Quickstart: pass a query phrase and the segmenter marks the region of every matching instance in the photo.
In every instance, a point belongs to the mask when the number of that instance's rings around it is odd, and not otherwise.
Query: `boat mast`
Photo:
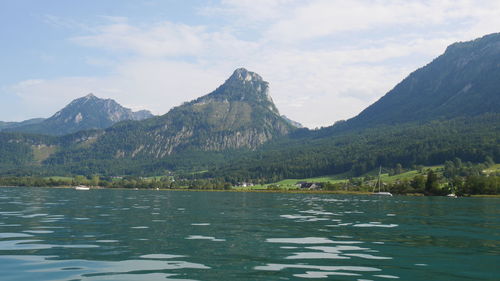
[[[377,188],[378,186],[378,192],[380,192],[381,178],[381,165],[379,168],[378,178],[376,183],[373,187],[373,188],[372,192],[375,193],[375,191]]]

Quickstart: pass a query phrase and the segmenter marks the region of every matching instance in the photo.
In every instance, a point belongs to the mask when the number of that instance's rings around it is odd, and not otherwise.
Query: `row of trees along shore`
[[[470,195],[487,194],[493,195],[500,194],[500,172],[490,173],[487,170],[495,164],[490,158],[483,163],[477,163],[463,162],[458,158],[445,162],[443,168],[435,169],[425,169],[421,167],[412,167],[418,171],[414,177],[383,183],[383,189],[395,194],[409,194],[442,195],[454,193],[460,196]],[[101,177],[97,175],[90,176],[58,177],[14,177],[10,176],[0,177],[0,186],[23,186],[48,187],[84,185],[110,188],[177,189],[228,190],[237,183],[230,182],[223,179],[184,178],[174,180],[173,176],[153,177],[147,178],[131,176],[119,177]],[[351,178],[341,183],[324,182],[319,184],[323,190],[336,191],[344,190],[353,191],[372,191],[376,181],[376,177],[367,175],[368,176]],[[408,171],[398,164],[394,167],[386,170],[391,177]],[[280,189],[279,185],[269,185],[267,189]]]
[[[416,168],[418,172],[413,178],[406,178],[387,183],[382,184],[384,189],[394,194],[406,194],[445,195],[453,193],[459,196],[472,195],[495,195],[500,194],[500,172],[492,173],[488,172],[488,168],[492,167],[495,164],[490,157],[483,163],[474,164],[470,162],[463,163],[458,157],[451,161],[446,161],[443,168],[433,169],[425,169],[421,166]],[[327,190],[371,191],[376,183],[375,177],[371,176],[352,178],[344,183],[327,183],[323,184],[323,188]],[[400,164],[393,168],[387,169],[389,176],[394,176],[407,172]]]
[[[97,175],[87,177],[83,176],[67,177],[0,177],[0,186],[16,186],[49,187],[59,187],[85,185],[93,187],[118,188],[165,189],[178,189],[182,188],[210,190],[221,189],[231,189],[231,184],[219,179],[184,179],[174,180],[169,176],[163,177],[145,178],[132,176],[120,177],[100,177]]]

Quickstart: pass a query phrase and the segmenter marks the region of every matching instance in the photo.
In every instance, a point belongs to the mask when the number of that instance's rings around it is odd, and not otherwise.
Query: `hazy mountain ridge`
[[[5,129],[5,131],[12,131],[37,134],[59,135],[63,135],[90,129],[104,129],[109,127],[118,122],[126,120],[143,120],[154,116],[148,111],[142,111],[134,112],[130,109],[123,107],[115,101],[111,99],[101,99],[91,94],[74,100],[72,102],[49,118],[37,123],[13,127]]]
[[[10,122],[0,121],[0,131],[6,129],[14,128],[29,125],[40,123],[46,119],[44,118],[34,118],[30,119],[18,122]]]

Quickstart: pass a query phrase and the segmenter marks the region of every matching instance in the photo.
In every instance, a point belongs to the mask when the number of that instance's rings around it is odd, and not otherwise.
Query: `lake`
[[[163,191],[141,190],[101,190],[79,191],[68,189],[42,188],[0,188],[0,280],[300,280],[500,280],[500,200],[483,198],[385,197],[352,195]]]

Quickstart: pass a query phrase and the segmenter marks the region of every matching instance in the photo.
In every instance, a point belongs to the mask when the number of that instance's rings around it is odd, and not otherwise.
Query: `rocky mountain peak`
[[[243,68],[240,68],[236,69],[228,80],[229,81],[237,81],[245,83],[246,82],[263,82],[263,80],[261,76],[254,72],[248,71],[247,69]]]
[[[211,100],[218,101],[225,101],[234,102],[236,101],[247,102],[255,106],[262,106],[267,108],[279,116],[279,113],[269,93],[269,84],[257,73],[249,71],[243,67],[235,70],[231,76],[220,86],[213,92],[194,101],[194,103],[203,102],[207,102]]]
[[[130,109],[122,106],[113,99],[102,99],[91,93],[87,95],[76,99],[50,117],[36,124],[29,124],[25,126],[21,126],[11,129],[11,131],[27,132],[32,133],[56,135],[62,135],[76,132],[81,130],[94,129],[103,129],[109,127],[118,122],[128,120],[141,120],[153,117],[150,111],[143,110],[138,112],[134,112]]]

